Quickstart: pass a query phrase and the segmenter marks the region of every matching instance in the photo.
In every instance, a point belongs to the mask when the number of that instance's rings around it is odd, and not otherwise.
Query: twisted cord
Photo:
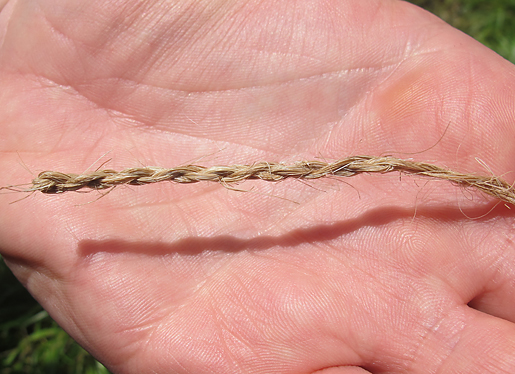
[[[51,171],[41,172],[32,182],[32,186],[27,191],[39,191],[49,194],[63,193],[69,191],[77,191],[82,189],[101,190],[125,184],[132,185],[141,185],[168,181],[178,183],[195,183],[203,181],[211,181],[229,185],[249,179],[257,179],[273,182],[281,181],[287,178],[310,179],[316,179],[328,176],[350,177],[363,173],[383,173],[398,172],[449,181],[453,183],[467,187],[472,187],[503,201],[515,205],[515,192],[513,186],[496,176],[480,176],[473,174],[460,173],[428,163],[401,159],[393,157],[353,156],[330,163],[319,161],[302,161],[291,164],[261,162],[250,165],[240,165],[207,167],[195,165],[189,165],[172,168],[151,167],[129,168],[121,171],[107,170],[101,170],[83,174],[73,174]]]

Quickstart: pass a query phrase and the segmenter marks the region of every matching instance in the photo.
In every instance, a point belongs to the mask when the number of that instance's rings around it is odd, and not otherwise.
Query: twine
[[[195,183],[205,181],[217,182],[225,185],[229,185],[251,179],[257,179],[270,182],[275,182],[290,178],[309,180],[331,176],[344,177],[350,177],[364,173],[377,173],[381,174],[395,172],[426,177],[441,180],[445,180],[461,186],[474,188],[507,203],[515,205],[515,191],[512,185],[497,176],[483,176],[457,172],[428,163],[401,159],[388,156],[383,157],[365,156],[353,156],[329,163],[320,161],[301,161],[289,165],[280,163],[261,162],[250,165],[240,165],[207,167],[195,165],[189,165],[172,168],[150,167],[129,168],[121,171],[107,170],[101,170],[80,174],[74,174],[51,171],[42,172],[32,182],[32,186],[24,191],[38,191],[48,194],[55,194],[84,189],[97,190],[110,189],[120,185],[142,185],[168,181],[178,183]]]

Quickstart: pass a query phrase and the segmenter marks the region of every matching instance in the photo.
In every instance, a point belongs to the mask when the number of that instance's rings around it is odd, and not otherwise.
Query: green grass
[[[52,320],[49,316],[14,277],[0,257],[0,374],[59,374],[63,373],[84,374],[109,374],[108,370],[95,360]]]
[[[437,15],[450,24],[473,37],[480,42],[492,49],[505,58],[515,64],[515,0],[410,0],[408,1],[419,6]]]
[[[105,374],[109,372],[71,339],[47,314],[14,277],[0,258],[0,374],[37,374],[42,373]],[[413,0],[409,1],[436,14],[447,22],[475,38],[510,61],[515,63],[515,0]]]

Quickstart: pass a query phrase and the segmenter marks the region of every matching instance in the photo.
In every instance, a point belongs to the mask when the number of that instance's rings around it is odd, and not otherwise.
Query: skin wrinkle
[[[446,323],[452,319],[448,318],[451,314],[458,313],[457,305],[450,305],[445,303],[440,300],[439,307],[446,306],[446,309],[441,309],[437,317],[429,324],[425,326],[423,333],[416,342],[416,345],[413,350],[409,355],[410,359],[407,368],[408,370],[412,370],[418,361],[420,355],[424,354],[427,350],[425,346],[433,343],[434,336],[439,333],[441,329],[447,329]],[[456,344],[456,336],[459,341],[462,332],[465,327],[465,323],[459,319],[459,328],[450,336],[448,336],[449,341],[447,345],[451,345],[447,354],[438,365],[439,367],[443,366],[443,361],[452,354],[452,350]]]
[[[81,92],[80,87],[77,87],[77,93],[93,103],[102,109],[114,110],[120,113],[119,117],[123,119],[128,118],[135,121],[138,124],[145,124],[150,125],[150,123],[155,124],[150,127],[155,130],[161,128],[161,126],[155,126],[156,119],[144,118],[137,118],[131,113],[126,113],[120,112],[112,106],[106,104],[105,99],[102,104],[102,105],[93,97],[87,93]],[[292,81],[298,82],[300,81],[307,82],[317,78],[325,78],[333,76],[340,76],[343,74],[348,74],[361,69],[352,68],[354,69],[341,70],[330,72],[326,72],[320,75],[314,75],[307,77],[303,77]],[[173,93],[173,96],[177,95],[183,99],[187,97],[192,93],[201,95],[213,93],[223,93],[237,91],[243,89],[263,88],[260,86],[253,87],[249,86],[249,87],[230,89],[217,90],[202,92],[190,91],[192,92],[182,91],[177,91]],[[284,82],[279,84],[274,84],[275,87],[280,87],[291,82]],[[152,85],[143,85],[150,89],[159,87]],[[389,66],[384,66],[379,69],[383,70]],[[122,79],[128,83],[132,80]],[[378,69],[375,67],[370,67],[369,69]],[[159,122],[158,118],[156,122]],[[191,137],[191,134],[187,135]]]
[[[140,116],[136,116],[132,113],[127,113],[121,112],[108,105],[106,105],[105,100],[102,105],[98,102],[90,95],[78,93],[87,100],[98,106],[100,109],[108,111],[115,111],[122,114],[118,117],[124,120],[130,119],[138,125],[145,125],[144,127],[140,127],[147,131],[158,132],[168,132],[168,129],[163,129],[163,126],[156,125],[156,121],[158,124],[160,121],[153,118],[145,118]],[[235,89],[223,90],[204,92],[197,92],[173,91],[173,96],[180,94],[179,99],[183,99],[187,98],[192,94],[198,94],[200,95],[209,94],[213,92],[218,93],[223,93],[240,90],[240,88]],[[189,137],[207,139],[210,139],[203,134],[201,136],[184,132],[180,134]],[[245,87],[245,89],[250,88],[250,89],[257,88],[262,88],[257,86],[255,87]],[[254,144],[253,148],[262,149],[261,148]],[[156,88],[152,86],[148,86],[146,87]],[[211,140],[220,141],[217,139],[213,139]],[[231,143],[235,143],[234,139]],[[241,145],[241,141],[237,143]],[[77,92],[81,91],[79,88]]]
[[[59,83],[47,78],[44,78],[58,86],[62,86],[69,87],[73,89],[82,96],[93,103],[100,106],[96,101],[89,97],[80,93],[80,86],[91,86],[93,82],[100,82],[108,80],[115,80],[119,82],[123,82],[128,83],[127,87],[131,85],[138,85],[137,89],[146,88],[163,90],[174,93],[175,95],[180,94],[180,98],[184,98],[196,93],[200,95],[238,92],[242,90],[269,88],[271,87],[278,88],[290,85],[293,83],[301,82],[301,83],[318,79],[331,78],[336,78],[353,73],[360,72],[358,73],[369,72],[381,72],[393,67],[396,69],[398,64],[391,64],[383,64],[380,66],[367,66],[351,67],[344,69],[339,69],[319,72],[302,76],[297,76],[287,79],[281,80],[277,80],[271,83],[244,85],[238,85],[216,89],[201,89],[189,90],[163,86],[153,83],[139,83],[132,79],[122,77],[112,78],[98,78],[88,82],[81,83],[78,88]],[[105,86],[113,86],[114,84],[110,83]],[[387,76],[384,80],[388,80]]]

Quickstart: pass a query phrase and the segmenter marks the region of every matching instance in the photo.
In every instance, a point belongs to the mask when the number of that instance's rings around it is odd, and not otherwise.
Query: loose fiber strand
[[[332,176],[343,177],[350,177],[364,173],[372,173],[381,174],[395,172],[421,176],[429,178],[448,181],[461,186],[474,188],[507,203],[515,205],[515,193],[513,185],[494,175],[484,176],[457,172],[428,163],[408,160],[387,156],[383,157],[365,156],[352,156],[334,162],[310,161],[302,161],[287,165],[282,163],[260,162],[248,165],[215,166],[209,167],[194,165],[179,166],[174,168],[146,167],[129,168],[121,171],[109,170],[99,170],[82,174],[74,174],[51,171],[42,172],[32,181],[32,185],[24,191],[38,191],[49,194],[54,194],[85,189],[96,190],[107,189],[125,184],[130,185],[142,185],[168,181],[178,183],[193,183],[208,181],[229,185],[251,179],[257,179],[270,182],[275,182],[290,178],[309,180]],[[12,186],[3,188],[12,190]]]

